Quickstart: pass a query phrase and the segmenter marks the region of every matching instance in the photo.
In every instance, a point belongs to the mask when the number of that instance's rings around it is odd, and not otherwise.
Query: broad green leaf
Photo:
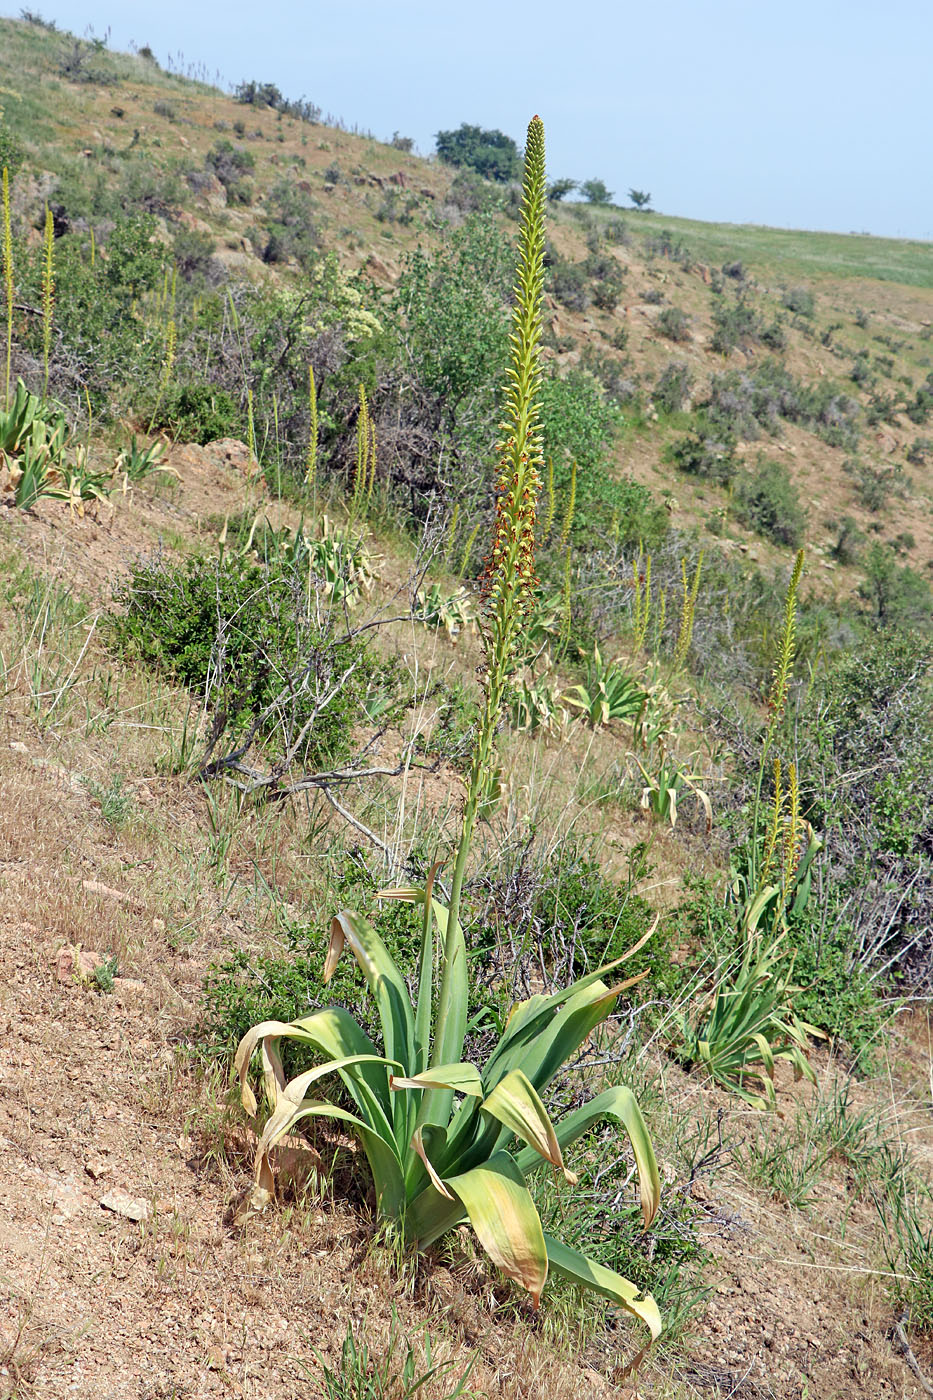
[[[635,1096],[627,1086],[615,1086],[600,1093],[581,1107],[567,1114],[554,1125],[554,1131],[562,1152],[594,1125],[608,1118],[615,1119],[625,1130],[632,1145],[638,1174],[643,1222],[647,1230],[660,1206],[661,1190],[660,1176],[650,1135]],[[516,1153],[516,1162],[523,1174],[528,1174],[541,1164],[534,1150],[526,1149]]]
[[[422,1162],[433,1186],[436,1191],[447,1200],[452,1202],[456,1199],[439,1176],[428,1156],[423,1140],[422,1127],[416,1127],[410,1146]]]
[[[264,1068],[274,1042],[281,1038],[300,1040],[332,1061],[354,1056],[379,1058],[376,1047],[351,1016],[342,1008],[327,1008],[290,1023],[271,1021],[256,1025],[243,1037],[235,1057],[235,1069],[241,1081],[241,1096],[246,1111],[255,1116],[256,1101],[247,1079],[249,1061],[259,1041],[270,1042],[269,1051],[264,1053]],[[364,1117],[376,1126],[388,1129],[391,1111],[387,1072],[381,1066],[362,1064],[351,1073],[341,1073],[341,1077]],[[273,1106],[285,1084],[280,1084],[268,1096]]]
[[[576,1054],[594,1029],[603,1022],[612,1010],[619,992],[617,987],[609,988],[599,980],[571,995],[555,1014],[550,1016],[545,1024],[539,1026],[533,1039],[516,1046],[515,1052],[498,1056],[495,1074],[491,1062],[484,1079],[490,1088],[510,1069],[520,1067],[540,1093],[560,1069]]]
[[[482,1103],[481,1111],[495,1118],[556,1168],[562,1170],[568,1182],[576,1184],[578,1177],[566,1169],[553,1124],[536,1090],[521,1070],[514,1070],[506,1074]]]
[[[299,1122],[308,1117],[321,1116],[349,1124],[358,1136],[370,1166],[380,1213],[394,1217],[400,1216],[404,1209],[405,1195],[402,1165],[391,1137],[387,1139],[359,1117],[338,1106],[323,1100],[304,1099],[301,1103],[294,1105],[288,1118],[283,1114],[277,1123],[274,1136],[266,1140],[267,1134],[263,1135],[264,1146],[260,1152],[257,1148],[256,1179],[261,1192],[272,1175],[267,1156],[274,1145]]]
[[[660,1312],[654,1299],[650,1294],[642,1295],[636,1286],[618,1274],[548,1235],[544,1235],[549,1264],[555,1272],[578,1286],[600,1293],[645,1323],[649,1328],[652,1342],[659,1337],[663,1329]]]
[[[462,928],[458,920],[448,940],[448,910],[441,902],[432,900],[434,914],[442,946],[449,947],[450,954],[449,973],[449,998],[445,1017],[438,1007],[438,1021],[430,1062],[432,1067],[460,1062],[462,1054],[467,1022],[468,1004],[468,981],[466,947]],[[449,1122],[453,1099],[451,1089],[439,1089],[425,1096],[418,1114],[418,1125],[434,1124],[444,1126]]]
[[[358,1055],[331,1061],[301,1073],[287,1084],[264,1127],[258,1143],[257,1152],[264,1153],[287,1132],[294,1121],[296,1111],[304,1105],[306,1091],[311,1084],[330,1074],[348,1072],[352,1066],[362,1063],[388,1063],[378,1056]],[[372,1130],[373,1125],[354,1119],[363,1127]]]
[[[377,1005],[383,1032],[386,1055],[409,1069],[414,1068],[414,1022],[407,984],[398,967],[373,927],[362,915],[344,909],[332,919],[330,943],[324,969],[324,982],[332,976],[344,946],[348,944],[362,971]]]
[[[390,1086],[391,1090],[414,1089],[427,1089],[443,1088],[474,1097],[482,1097],[483,1090],[479,1071],[471,1064],[463,1062],[456,1064],[434,1066],[412,1077],[390,1076]]]
[[[603,978],[640,951],[655,933],[661,918],[658,914],[649,928],[635,944],[619,957],[578,979],[568,987],[556,993],[548,995],[539,994],[515,1005],[512,1009],[502,1038],[492,1058],[494,1059],[514,1042],[520,1039],[528,1040],[533,1039],[540,1027],[548,1023],[556,1011],[570,999],[595,984],[603,982]]]
[[[435,862],[429,870],[424,893],[422,939],[419,962],[417,1003],[415,1009],[415,1031],[416,1061],[412,1066],[413,1071],[421,1071],[427,1067],[430,1049],[433,1006],[434,951],[433,902],[432,895],[435,878],[443,862]]]
[[[461,1175],[447,1178],[447,1186],[460,1199],[481,1244],[495,1264],[507,1275],[529,1291],[537,1308],[547,1276],[548,1261],[540,1219],[524,1180],[513,1159],[506,1152],[498,1152],[487,1162]]]

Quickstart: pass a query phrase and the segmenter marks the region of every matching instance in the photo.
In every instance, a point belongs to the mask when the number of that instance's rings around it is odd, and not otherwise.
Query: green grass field
[[[933,287],[933,241],[882,238],[864,234],[823,233],[752,225],[717,224],[660,214],[618,210],[614,208],[589,210],[603,220],[624,213],[631,232],[656,235],[666,230],[683,243],[698,260],[717,266],[727,261],[741,260],[756,272],[793,273],[815,278],[858,277],[927,288]]]

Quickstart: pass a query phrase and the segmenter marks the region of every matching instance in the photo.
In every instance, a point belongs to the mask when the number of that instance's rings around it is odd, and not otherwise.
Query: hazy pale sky
[[[601,177],[622,204],[629,186],[651,191],[655,209],[702,219],[933,238],[933,0],[686,0],[513,4],[505,0],[328,0],[227,0],[162,0],[157,4],[94,0],[41,0],[41,13],[76,33],[111,31],[111,47],[150,44],[161,62],[180,53],[229,85],[247,78],[273,82],[289,97],[305,96],[325,110],[386,140],[395,131],[413,137],[422,154],[434,151],[434,132],[466,122],[504,129],[521,144],[528,119],[537,111],[545,121],[550,176]],[[19,11],[0,0],[8,15]]]

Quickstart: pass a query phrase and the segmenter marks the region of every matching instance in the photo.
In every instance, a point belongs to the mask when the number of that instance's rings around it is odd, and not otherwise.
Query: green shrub
[[[280,748],[283,736],[293,735],[314,715],[299,761],[313,768],[330,766],[349,754],[355,725],[365,718],[364,703],[367,687],[379,670],[360,641],[340,641],[317,615],[315,592],[307,599],[307,575],[280,564],[260,565],[239,557],[222,559],[197,556],[175,565],[160,559],[136,564],[115,597],[122,610],[109,618],[109,634],[115,645],[183,684],[211,707],[216,744],[223,735],[238,736],[259,727],[272,749]],[[356,667],[349,679],[315,715],[319,701],[350,666]]]
[[[438,132],[435,139],[437,153],[445,164],[470,167],[486,179],[502,182],[517,180],[521,170],[521,160],[516,142],[500,130],[483,128],[463,122],[458,129]]]
[[[667,307],[659,315],[656,323],[660,332],[669,339],[678,343],[686,342],[690,339],[689,318],[681,309],[674,307]]]
[[[800,286],[785,289],[782,295],[781,302],[784,307],[798,315],[812,317],[815,312],[815,298],[813,292],[808,288]]]
[[[806,517],[796,488],[785,465],[781,462],[761,457],[754,471],[741,476],[736,485],[735,497],[737,514],[744,524],[774,542],[797,548],[803,540],[806,523]]]
[[[583,264],[573,263],[558,256],[552,256],[549,267],[549,290],[568,309],[583,312],[589,304],[590,295],[588,278]]]
[[[209,384],[189,384],[170,388],[159,405],[152,426],[170,433],[176,440],[204,445],[215,440],[232,436],[240,429],[241,421],[237,406],[227,392]]]
[[[924,465],[928,458],[933,452],[933,439],[923,436],[918,436],[906,451],[906,458],[909,464],[919,466]]]
[[[208,167],[224,187],[229,203],[246,205],[252,203],[253,191],[252,184],[244,177],[255,168],[255,159],[250,152],[234,144],[227,139],[222,139],[215,144],[208,153],[206,162]]]
[[[933,615],[933,593],[927,580],[908,566],[899,565],[895,551],[888,545],[874,543],[864,559],[865,577],[858,590],[860,597],[869,605],[877,623],[882,626],[890,626],[927,628]]]
[[[852,478],[857,499],[864,508],[874,513],[885,510],[894,496],[905,494],[906,485],[902,468],[897,464],[890,466],[868,463],[856,457],[851,457],[844,464],[844,470]]]
[[[745,349],[760,342],[761,324],[758,314],[748,301],[741,297],[733,301],[720,301],[714,306],[713,313],[714,330],[710,344],[714,351],[726,355],[737,349]]]
[[[711,433],[695,432],[674,441],[665,449],[664,460],[672,464],[680,470],[723,485],[728,484],[734,477],[738,468],[734,453],[734,440],[729,433],[716,435]]]
[[[265,263],[280,263],[294,257],[306,272],[312,267],[317,257],[320,245],[320,237],[316,225],[313,200],[306,191],[302,191],[294,181],[283,180],[276,183],[266,199],[266,235],[260,252]]]
[[[652,391],[653,402],[659,411],[669,414],[680,412],[689,397],[692,384],[692,375],[688,364],[684,361],[671,360],[662,372]]]
[[[828,528],[835,528],[836,539],[831,548],[832,557],[841,564],[850,565],[856,562],[860,554],[864,538],[854,518],[845,514],[838,522],[827,522]]]
[[[907,407],[906,412],[911,421],[918,425],[922,425],[928,422],[933,412],[933,372],[916,391],[914,399]]]

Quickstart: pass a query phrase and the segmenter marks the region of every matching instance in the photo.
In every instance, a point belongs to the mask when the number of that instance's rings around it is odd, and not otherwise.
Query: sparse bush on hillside
[[[688,474],[695,475],[722,485],[728,484],[734,477],[738,468],[734,455],[734,439],[728,434],[721,434],[696,432],[676,440],[665,449],[664,459]]]
[[[888,625],[863,645],[828,658],[825,678],[812,690],[796,725],[802,774],[806,775],[807,814],[823,834],[831,878],[825,931],[814,929],[814,937],[841,943],[842,968],[870,974],[876,986],[894,981],[928,992],[933,985],[933,863],[933,813],[929,801],[929,775],[933,768],[933,734],[928,721],[933,698],[931,642]],[[873,607],[889,625],[905,597],[897,592],[914,593],[921,580],[898,567],[889,551],[877,544],[868,553]]]
[[[209,234],[183,228],[175,234],[172,247],[173,260],[180,277],[188,282],[203,280],[213,281],[220,267],[214,263],[214,240]]]
[[[602,227],[603,235],[608,242],[620,245],[628,245],[631,241],[631,236],[624,219],[619,217],[613,217],[606,220]]]
[[[815,298],[813,292],[808,288],[800,286],[785,288],[780,301],[784,307],[798,315],[811,318],[815,313]]]
[[[690,339],[690,318],[678,307],[667,307],[659,314],[656,324],[660,332],[667,338],[677,343],[682,343]]]
[[[914,399],[907,407],[906,412],[911,421],[918,425],[925,425],[933,414],[933,373],[929,373],[924,383],[916,391]]]
[[[681,411],[690,395],[692,384],[692,375],[688,364],[684,361],[671,360],[661,373],[652,391],[652,398],[657,409],[662,412],[672,414]]]
[[[628,197],[634,209],[646,210],[650,210],[651,193],[631,188],[628,191]]]
[[[787,336],[782,318],[776,318],[775,320],[763,326],[760,332],[761,343],[776,354],[783,353],[787,347]]]
[[[870,394],[868,403],[865,407],[865,421],[870,426],[875,426],[880,423],[894,423],[901,406],[896,396],[876,389]]]
[[[229,203],[246,205],[252,202],[253,186],[245,176],[255,168],[255,159],[251,153],[223,138],[215,144],[207,154],[207,166],[225,188]]]
[[[590,296],[589,282],[583,264],[570,262],[557,255],[553,255],[548,269],[550,291],[568,309],[581,312],[585,310],[589,304]]]
[[[507,182],[518,178],[521,168],[521,160],[516,141],[498,129],[485,129],[464,122],[457,130],[437,132],[436,149],[441,160],[450,165],[469,167],[488,180]]]
[[[622,407],[631,405],[639,398],[639,388],[637,380],[632,375],[628,361],[598,348],[590,342],[584,346],[580,359],[581,366],[597,380],[609,398]]]
[[[594,281],[592,287],[592,294],[593,302],[598,309],[610,313],[616,309],[621,298],[624,287],[623,275],[621,269],[617,270]]]
[[[648,236],[644,243],[645,251],[649,259],[656,257],[663,257],[680,265],[686,270],[690,270],[693,264],[693,259],[686,245],[669,230],[662,230],[657,233]]]
[[[711,349],[726,356],[736,349],[746,350],[760,342],[762,329],[759,315],[749,301],[741,296],[731,301],[718,301],[713,308],[714,331],[710,341]]]
[[[844,470],[852,479],[857,499],[864,508],[875,513],[884,511],[894,496],[904,496],[906,487],[903,470],[897,463],[891,466],[866,462],[857,457],[851,457],[844,464]]]
[[[274,752],[287,750],[307,724],[297,760],[313,771],[335,764],[350,755],[354,726],[364,719],[367,687],[380,670],[361,641],[346,638],[343,627],[319,611],[316,589],[308,596],[308,570],[274,561],[265,566],[235,556],[221,560],[194,556],[177,565],[159,558],[136,564],[115,596],[120,608],[107,623],[114,645],[180,682],[208,707],[211,717],[208,758],[223,741],[265,742]]]
[[[831,445],[850,451],[856,451],[860,436],[861,407],[855,399],[841,391],[828,380],[820,380],[808,387],[806,394],[807,413],[809,421],[813,422],[818,435]]]
[[[488,212],[498,207],[501,201],[501,193],[492,185],[470,168],[460,169],[452,182],[447,195],[448,202],[463,213]]]
[[[865,577],[859,588],[859,595],[870,607],[873,617],[879,626],[894,626],[900,628],[927,628],[933,615],[933,592],[928,581],[908,566],[901,566],[897,561],[897,552],[890,546],[876,541],[869,549],[863,561]]]
[[[806,524],[806,517],[796,488],[785,465],[781,462],[766,458],[759,458],[756,468],[738,478],[735,490],[736,511],[740,519],[750,528],[776,543],[796,548],[802,543]]]
[[[835,530],[836,538],[831,548],[832,557],[841,564],[850,565],[858,561],[865,538],[853,516],[845,515],[837,522],[827,521],[827,527]]]
[[[300,189],[292,180],[281,180],[274,185],[266,201],[266,234],[260,254],[266,263],[280,263],[294,257],[305,271],[310,270],[319,253],[321,239],[316,225],[313,201],[309,193]]]
[[[296,100],[285,99],[275,84],[267,82],[258,82],[254,80],[241,82],[235,89],[235,100],[242,104],[275,110],[282,116],[288,116],[303,122],[316,123],[321,120],[322,113],[319,106],[303,98]]]
[[[173,385],[162,397],[153,416],[150,427],[169,433],[177,442],[203,444],[233,436],[242,430],[242,420],[236,404],[228,392],[210,384],[187,383],[183,385]]]
[[[933,439],[923,436],[918,436],[906,451],[906,460],[912,465],[923,466],[933,452]]]

